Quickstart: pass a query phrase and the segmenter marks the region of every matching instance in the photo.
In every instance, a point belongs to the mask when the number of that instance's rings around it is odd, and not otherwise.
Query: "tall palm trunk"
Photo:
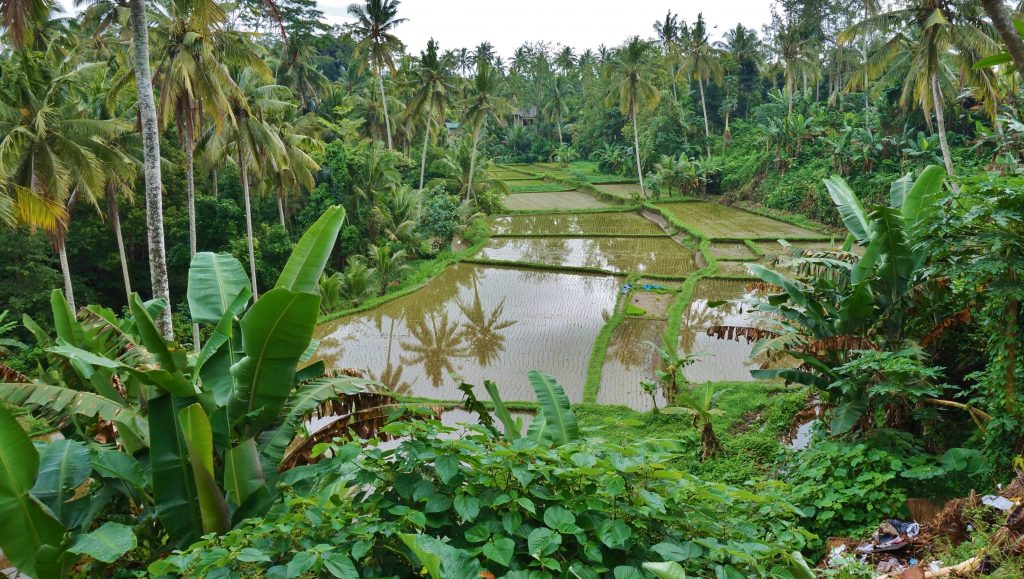
[[[1018,70],[1024,70],[1024,41],[1015,29],[1013,21],[1002,0],[981,0],[981,3],[1006,46]]]
[[[287,230],[287,227],[283,200],[284,194],[283,190],[279,188],[277,196],[277,202],[279,217],[279,221],[281,226]]]
[[[254,249],[254,240],[252,224],[251,205],[247,167],[243,149],[239,146],[238,155],[238,159],[243,192],[246,222],[248,254],[250,267],[250,274],[252,286],[252,297],[254,301],[258,298],[257,282]]]
[[[211,179],[211,193],[213,197],[218,197],[218,172],[216,168],[211,170],[210,181]]]
[[[167,304],[157,321],[158,328],[167,339],[173,339],[173,332],[163,225],[161,167],[158,121],[151,80],[152,76],[149,63],[148,26],[144,0],[129,0],[129,17],[132,35],[134,66],[143,149],[145,193],[147,216],[147,235],[152,291],[154,297],[164,300]]]
[[[708,115],[706,105],[705,95],[703,87],[703,83],[702,79],[698,78],[698,83],[700,91],[706,138],[706,149],[708,158],[711,158],[710,139],[710,133]]]
[[[559,140],[560,145],[564,145],[564,142],[562,128],[562,116],[559,108],[557,115],[557,129]]]
[[[635,95],[632,95],[630,109],[630,114],[632,118],[632,122],[634,135],[634,144],[635,156],[638,174],[638,180],[641,191],[641,198],[647,197],[643,181],[643,177],[639,149],[638,134],[635,104]]]
[[[471,153],[469,173],[467,181],[468,182],[467,189],[467,201],[471,196],[475,198],[473,190],[473,176],[475,172],[476,156],[480,130],[478,128],[473,135]]]
[[[130,300],[132,291],[128,267],[119,214],[119,208],[117,200],[116,193],[108,189],[106,193],[107,207],[108,214],[111,220],[111,225],[114,232],[117,245],[122,274],[126,295],[126,299]]]
[[[393,149],[390,120],[389,115],[384,88],[382,71],[378,68],[377,80],[381,99],[381,105],[385,122],[386,138],[388,149]]]
[[[951,177],[954,175],[951,155],[946,135],[944,116],[942,95],[937,74],[932,74],[931,82],[936,120],[940,145],[947,174]]]
[[[423,149],[421,157],[421,166],[419,182],[419,189],[423,190],[424,186],[425,172],[425,165],[427,157],[427,150],[429,145],[430,125],[433,110],[433,106],[432,102],[429,108],[425,125],[425,132],[423,145]]]
[[[786,81],[787,103],[787,114],[792,114],[793,108],[793,94],[795,89],[793,80],[791,76],[787,76]]]
[[[54,240],[56,242],[64,288],[64,294],[73,313],[77,311],[75,303],[72,283],[70,274],[69,265],[66,252],[66,242],[64,237],[65,231]]]
[[[181,106],[184,110],[184,129],[182,133],[185,156],[186,184],[189,234],[190,260],[197,252],[196,228],[195,193],[194,164],[194,146],[191,108],[187,103]],[[192,323],[193,347],[197,350],[201,348],[199,323]]]

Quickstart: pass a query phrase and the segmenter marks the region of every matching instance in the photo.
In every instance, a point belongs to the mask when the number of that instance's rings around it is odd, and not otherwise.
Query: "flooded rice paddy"
[[[611,213],[518,215],[495,217],[491,223],[492,234],[505,235],[619,235],[662,234],[662,230],[656,224],[634,212],[615,212]]]
[[[540,210],[583,209],[606,207],[610,206],[609,204],[598,200],[592,196],[578,191],[561,191],[557,192],[527,193],[518,193],[507,197],[504,201],[504,205],[509,211],[528,210]]]
[[[673,215],[689,227],[712,239],[768,239],[775,238],[798,239],[819,239],[824,237],[821,233],[739,209],[712,202],[696,201],[663,204],[659,206]]]
[[[693,354],[699,357],[694,363],[686,367],[684,372],[689,382],[728,381],[752,381],[750,370],[760,368],[762,360],[753,360],[749,358],[753,345],[742,341],[721,339],[707,335],[707,328],[716,325],[770,327],[770,322],[751,312],[749,306],[743,301],[763,297],[759,292],[745,288],[748,282],[736,280],[706,279],[699,281],[691,301],[683,314],[679,338],[679,351],[684,354]],[[713,308],[715,302],[726,302]]]
[[[699,269],[696,263],[695,254],[666,237],[635,237],[631,238],[601,237],[594,238],[536,237],[515,238],[507,237],[492,239],[480,254],[481,258],[499,261],[528,263],[561,266],[594,268],[616,273],[632,272],[671,276],[681,276]]]
[[[579,403],[594,339],[613,312],[620,283],[616,277],[454,264],[422,288],[369,311],[341,318],[319,326],[316,336],[321,339],[317,355],[329,366],[362,369],[396,393],[448,400],[462,399],[452,372],[473,384],[482,385],[483,379],[495,380],[505,401],[535,400],[526,373],[533,368],[552,374],[563,385],[570,400]]]
[[[659,389],[655,399],[643,390],[641,382],[654,380],[659,363],[658,349],[662,343],[662,336],[665,326],[665,320],[637,318],[626,318],[616,328],[608,347],[601,377],[601,387],[598,393],[597,400],[599,404],[623,405],[639,411],[652,410],[656,398],[660,407],[664,406],[664,397]]]

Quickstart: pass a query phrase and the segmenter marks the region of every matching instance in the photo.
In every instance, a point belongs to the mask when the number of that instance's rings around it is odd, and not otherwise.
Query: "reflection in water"
[[[563,384],[571,401],[581,400],[587,364],[594,339],[614,307],[619,280],[610,276],[569,274],[456,263],[419,291],[385,303],[371,311],[346,317],[317,327],[317,337],[322,338],[316,355],[330,367],[351,367],[363,370],[404,393],[453,400],[461,398],[453,373],[478,386],[485,379],[495,380],[505,400],[534,400],[526,375],[531,368],[550,373]]]
[[[544,264],[596,268],[614,272],[633,272],[666,275],[681,275],[695,271],[697,267],[694,253],[680,246],[668,237],[656,238],[493,238],[480,254],[480,258],[514,262],[528,262]]]
[[[730,325],[769,328],[772,322],[750,311],[750,306],[743,301],[763,298],[763,293],[745,289],[746,282],[730,280],[701,280],[698,285],[691,303],[683,315],[679,339],[679,350],[683,355],[692,353],[700,355],[695,363],[686,367],[684,372],[687,379],[692,382],[721,381],[751,381],[750,370],[761,367],[762,359],[749,359],[753,344],[711,337],[706,334],[707,328],[714,325]],[[709,307],[709,302],[726,301],[717,307]]]
[[[567,234],[582,235],[605,234],[661,234],[662,232],[658,226],[634,212],[611,212],[598,214],[524,215],[495,217],[491,222],[492,233],[507,235],[563,235]]]
[[[613,334],[602,371],[600,388],[597,401],[602,404],[614,404],[625,405],[635,410],[642,411],[650,410],[653,405],[650,395],[646,393],[640,385],[640,381],[654,381],[659,363],[659,355],[655,346],[661,346],[665,320],[627,318],[621,322]],[[657,396],[659,405],[664,405],[664,397],[660,390]]]

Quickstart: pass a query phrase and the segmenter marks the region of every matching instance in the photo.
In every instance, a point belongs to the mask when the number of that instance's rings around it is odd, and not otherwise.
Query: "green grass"
[[[536,181],[508,181],[511,193],[535,193],[542,192],[565,191],[567,186],[565,184],[538,180]]]
[[[526,210],[533,211],[555,209],[572,210],[608,207],[608,204],[582,192],[564,190],[556,192],[530,193],[523,193],[512,195],[504,200],[504,204],[507,210],[512,211]]]
[[[712,202],[663,203],[659,205],[663,214],[671,215],[673,224],[677,223],[689,230],[698,232],[701,236],[719,240],[735,240],[741,242],[746,239],[752,240],[785,238],[790,239],[828,239],[828,235],[751,212]]]
[[[586,403],[573,406],[580,425],[589,436],[605,437],[619,441],[639,441],[655,439],[677,440],[684,455],[681,466],[698,476],[730,484],[742,484],[753,479],[762,478],[773,470],[778,452],[782,449],[781,439],[790,426],[792,418],[806,403],[806,391],[763,382],[716,383],[716,388],[726,390],[716,405],[725,414],[712,418],[714,429],[722,444],[722,452],[704,463],[699,460],[699,436],[689,415],[672,415],[654,412],[640,413],[621,406],[609,406]]]

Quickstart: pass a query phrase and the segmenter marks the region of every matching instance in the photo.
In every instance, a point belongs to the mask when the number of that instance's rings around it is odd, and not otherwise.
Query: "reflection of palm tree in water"
[[[375,379],[384,384],[389,392],[397,394],[408,395],[412,393],[412,385],[410,382],[401,380],[404,370],[404,365],[395,365],[392,354],[392,350],[394,339],[394,331],[396,318],[392,317],[390,323],[390,327],[388,335],[388,341],[385,366],[378,376],[374,376],[372,372],[370,374],[371,378]]]
[[[697,353],[693,351],[697,336],[704,333],[710,326],[734,324],[762,328],[771,325],[763,314],[749,314],[741,320],[733,316],[744,316],[752,307],[747,301],[761,300],[765,297],[763,292],[747,291],[741,286],[743,282],[733,282],[725,281],[713,282],[703,281],[701,287],[702,296],[693,300],[687,309],[681,324],[679,338],[680,352],[684,354]],[[709,303],[718,300],[728,300],[714,307],[710,307]]]
[[[431,313],[428,318],[411,322],[407,325],[414,340],[400,344],[408,356],[400,356],[402,364],[422,364],[427,377],[436,388],[442,384],[443,374],[454,372],[453,359],[468,356],[468,350],[463,343],[459,325],[450,322],[447,310],[439,313]]]
[[[482,304],[475,277],[473,283],[473,302],[468,304],[460,298],[457,303],[458,307],[466,319],[462,324],[462,338],[468,343],[469,355],[475,358],[479,365],[486,367],[504,350],[505,337],[499,332],[515,324],[515,320],[502,320],[505,298],[501,300],[493,310],[487,311]]]

